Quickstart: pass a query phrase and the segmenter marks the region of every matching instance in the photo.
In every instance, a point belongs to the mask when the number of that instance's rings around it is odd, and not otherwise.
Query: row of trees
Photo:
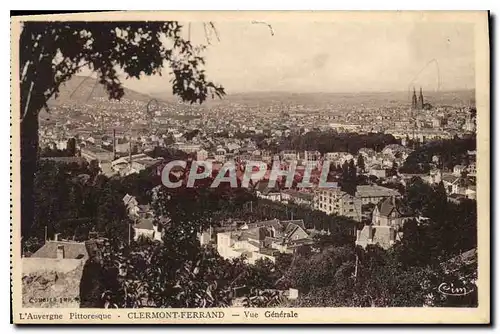
[[[257,133],[253,131],[239,132],[234,133],[233,137],[241,139],[250,139],[254,141],[259,148],[271,151],[275,153],[284,150],[295,150],[299,151],[310,150],[317,150],[323,154],[327,152],[348,152],[356,155],[360,148],[370,148],[379,152],[386,146],[390,144],[399,144],[400,142],[391,135],[375,133],[362,134],[354,133],[340,133],[333,130],[326,131],[314,130],[304,134],[302,131],[292,131],[289,136],[284,136],[276,141],[270,139],[271,132]],[[229,137],[228,131],[223,131],[216,134],[220,137]]]
[[[312,131],[302,135],[293,135],[283,138],[279,145],[279,150],[296,150],[300,151],[307,150],[316,150],[323,154],[329,152],[348,152],[352,154],[357,154],[360,148],[371,148],[378,152],[382,151],[384,147],[390,144],[399,144],[399,141],[391,135],[375,133],[362,134],[354,133],[339,133],[332,130],[330,131]]]

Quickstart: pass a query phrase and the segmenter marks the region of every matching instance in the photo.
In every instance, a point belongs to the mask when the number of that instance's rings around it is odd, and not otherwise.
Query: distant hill
[[[349,93],[333,93],[329,92],[305,93],[279,92],[260,92],[238,93],[230,93],[221,100],[207,100],[207,104],[223,104],[227,101],[242,103],[263,102],[272,102],[295,103],[307,105],[311,104],[318,105],[327,103],[340,104],[364,104],[368,107],[370,104],[377,105],[394,103],[401,104],[411,104],[411,96],[409,92],[399,91],[394,92],[371,92]],[[426,92],[424,89],[424,100],[434,105],[449,105],[474,103],[475,99],[475,90],[442,91],[438,92],[432,91]]]
[[[233,102],[244,104],[291,103],[307,105],[337,104],[375,106],[395,104],[411,104],[411,97],[409,92],[400,91],[396,92],[327,93],[310,93],[276,92],[267,92],[229,93],[222,99],[207,99],[203,106],[223,105]],[[95,78],[80,76],[75,76],[60,87],[60,94],[57,99],[52,98],[48,103],[51,105],[90,103],[97,102],[96,98],[109,98],[106,90]],[[424,99],[433,105],[452,105],[474,103],[475,90],[447,91],[436,92],[424,90]],[[148,103],[152,98],[164,103],[177,103],[180,99],[172,94],[171,87],[167,86],[163,89],[144,94],[125,87],[125,94],[123,98]]]
[[[56,99],[52,98],[48,103],[50,105],[73,104],[86,103],[92,103],[95,98],[108,98],[108,94],[104,86],[98,83],[97,79],[91,77],[75,76],[68,81],[62,85],[61,84],[59,95]],[[143,94],[127,88],[125,88],[125,94],[123,98],[126,99],[140,101],[146,103],[152,99],[150,95]]]

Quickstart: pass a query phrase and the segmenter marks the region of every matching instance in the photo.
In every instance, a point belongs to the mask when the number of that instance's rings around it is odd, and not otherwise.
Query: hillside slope
[[[92,103],[99,100],[99,98],[108,98],[108,94],[104,86],[100,84],[94,77],[74,76],[68,81],[62,85],[61,84],[59,95],[56,99],[52,98],[47,104],[54,106],[65,104],[69,104]],[[123,98],[125,99],[138,101],[146,103],[152,99],[152,97],[127,88],[125,88],[125,94]]]

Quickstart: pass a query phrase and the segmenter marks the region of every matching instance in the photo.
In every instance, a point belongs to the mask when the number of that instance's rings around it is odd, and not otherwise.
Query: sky
[[[474,70],[474,27],[471,23],[360,21],[355,22],[289,21],[258,23],[246,22],[215,22],[220,41],[213,33],[209,37],[211,42],[204,54],[206,61],[206,71],[209,79],[224,86],[228,93],[269,91],[304,92],[351,92],[404,91],[413,86],[429,91],[467,89],[474,88],[475,77]],[[123,82],[127,87],[145,93],[171,91],[168,75]],[[202,22],[192,22],[189,36],[195,44],[207,44],[205,30]],[[184,34],[188,37],[187,28]]]

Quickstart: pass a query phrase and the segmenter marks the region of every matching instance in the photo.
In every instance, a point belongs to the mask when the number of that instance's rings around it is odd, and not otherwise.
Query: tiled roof
[[[452,174],[442,174],[442,175],[441,179],[446,182],[450,183],[454,184],[453,183],[457,182],[460,178]]]
[[[252,228],[243,232],[241,236],[242,240],[248,239],[248,238],[256,240],[264,240],[269,234],[266,229],[266,227],[259,227],[255,228]]]
[[[356,197],[379,197],[396,196],[400,195],[398,191],[393,189],[383,187],[376,185],[359,185],[361,186],[357,186],[356,195]]]
[[[405,207],[403,203],[399,198],[389,197],[380,201],[377,205],[378,208],[381,216],[389,216],[395,209],[397,213],[397,217],[408,216],[409,214],[409,210]]]
[[[81,157],[76,157],[72,156],[70,157],[42,157],[41,156],[40,161],[51,161],[59,163],[65,163],[69,164],[74,163],[82,164],[86,163],[86,160],[85,159]]]
[[[285,232],[285,234],[287,238],[295,232],[299,227],[298,225],[291,223],[287,225]]]
[[[70,259],[74,259],[87,258],[88,254],[84,243],[75,242],[67,241],[47,241],[44,246],[37,250],[31,257],[40,258],[57,258],[57,250],[60,245],[64,248],[64,258]]]
[[[149,218],[141,218],[138,223],[134,225],[134,228],[140,229],[153,230],[154,230],[153,221],[153,219]]]
[[[284,220],[280,222],[283,226],[285,229],[290,224],[294,224],[299,226],[303,229],[305,230],[305,227],[304,222],[301,218],[300,220]]]
[[[282,228],[282,226],[279,220],[277,219],[272,219],[274,220],[261,221],[254,223],[248,224],[249,229],[250,228],[253,228],[262,226],[266,226],[273,227],[276,229]]]

